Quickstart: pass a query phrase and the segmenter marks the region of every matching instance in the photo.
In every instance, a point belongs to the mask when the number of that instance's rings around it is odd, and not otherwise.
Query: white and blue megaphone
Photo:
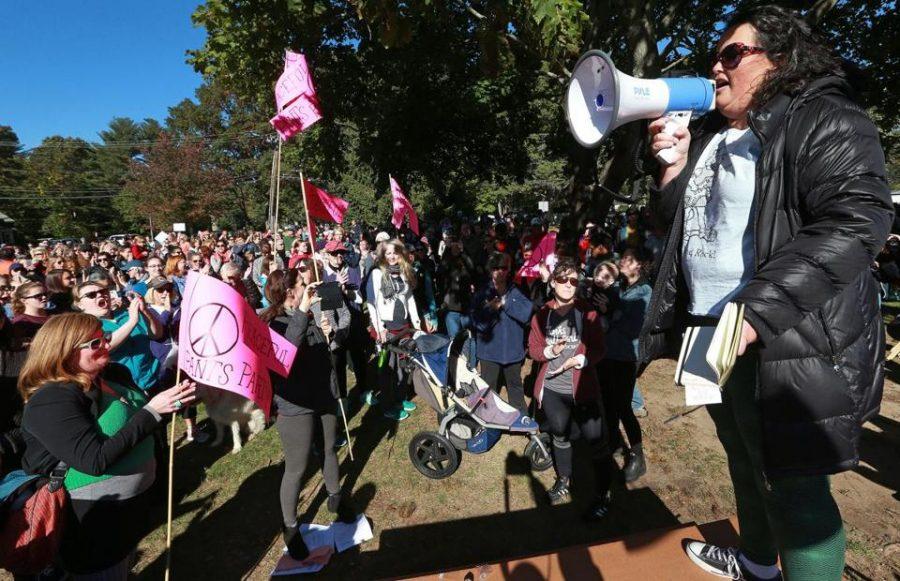
[[[585,147],[595,148],[616,128],[626,123],[640,119],[654,119],[665,115],[670,118],[666,125],[665,132],[672,135],[678,126],[687,126],[692,114],[703,114],[715,108],[715,84],[712,80],[694,77],[655,79],[639,79],[618,71],[609,55],[599,50],[591,50],[581,56],[573,71],[566,94],[565,108],[571,132],[577,141]],[[658,152],[657,157],[662,164],[670,165],[674,162],[673,152],[669,149]]]

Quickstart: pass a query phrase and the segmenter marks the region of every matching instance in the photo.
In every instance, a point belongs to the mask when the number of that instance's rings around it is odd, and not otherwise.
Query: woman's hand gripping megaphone
[[[673,121],[668,115],[655,120],[649,125],[650,143],[650,152],[658,158],[664,154],[663,168],[659,181],[660,188],[664,186],[678,175],[686,165],[691,136],[687,127]]]

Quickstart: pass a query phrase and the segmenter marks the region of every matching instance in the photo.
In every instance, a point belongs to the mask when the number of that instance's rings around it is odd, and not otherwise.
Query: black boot
[[[328,494],[327,507],[330,512],[337,515],[337,521],[344,523],[351,523],[355,522],[357,517],[356,513],[348,503],[344,501],[340,493],[333,494]]]
[[[623,470],[623,473],[625,482],[633,482],[645,474],[647,470],[645,460],[642,449],[642,444],[638,444],[632,447],[628,456],[628,460]]]
[[[283,538],[289,554],[295,560],[302,561],[309,556],[309,551],[299,531],[299,523],[290,527],[284,526],[282,528]]]

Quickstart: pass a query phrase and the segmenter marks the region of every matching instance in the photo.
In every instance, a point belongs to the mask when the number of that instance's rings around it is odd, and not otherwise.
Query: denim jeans
[[[632,409],[636,411],[644,407],[645,403],[639,388],[635,382],[631,401],[631,405]]]

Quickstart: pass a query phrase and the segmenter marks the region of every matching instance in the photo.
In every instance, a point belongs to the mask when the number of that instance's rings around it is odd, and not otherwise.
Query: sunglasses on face
[[[560,285],[568,283],[572,286],[577,286],[579,281],[577,277],[573,276],[558,276],[554,278],[555,282]]]
[[[10,292],[14,289],[10,286],[0,286],[0,292]]]
[[[37,294],[31,295],[24,297],[24,299],[44,299],[47,297],[47,293],[43,292]]]
[[[733,70],[739,66],[744,56],[767,52],[762,47],[752,46],[740,42],[736,42],[726,46],[715,55],[710,67],[714,67],[717,62],[721,62],[724,69],[729,70]]]
[[[157,290],[158,293],[171,293],[172,291],[172,287],[170,286],[165,286],[158,289]]]
[[[297,269],[300,273],[306,272],[310,269],[309,268],[305,266],[301,266],[297,267]]]
[[[90,300],[94,300],[99,297],[109,298],[110,294],[108,290],[104,289],[102,290],[90,291],[85,293],[81,295],[81,298],[86,298]]]
[[[505,272],[508,271],[508,268],[504,266],[497,266],[490,269],[493,271],[501,271]]]
[[[80,344],[75,347],[80,350],[88,349],[92,351],[96,351],[103,347],[108,347],[111,339],[110,335],[105,334],[101,337],[95,338],[89,341]]]

